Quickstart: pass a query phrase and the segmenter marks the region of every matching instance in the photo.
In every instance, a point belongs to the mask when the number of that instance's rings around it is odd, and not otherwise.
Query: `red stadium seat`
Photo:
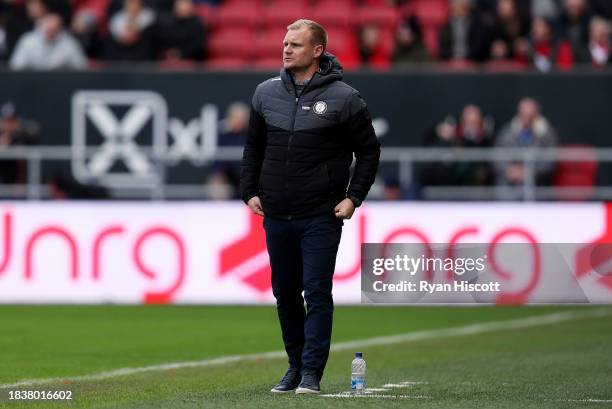
[[[558,189],[557,194],[558,199],[565,200],[586,200],[591,198],[596,179],[598,167],[597,159],[593,147],[586,145],[567,145],[562,148],[571,148],[575,154],[579,155],[585,160],[577,161],[557,161],[553,182],[554,187],[566,187],[585,188],[581,191],[569,192]]]
[[[350,2],[333,2],[329,3],[321,2],[312,9],[310,15],[312,19],[327,28],[333,27],[346,29],[351,27],[353,24],[353,17],[355,9]]]
[[[395,7],[386,5],[370,5],[372,6],[361,7],[356,14],[357,20],[360,25],[373,24],[383,28],[395,28],[399,17],[399,12]]]
[[[334,28],[328,30],[328,45],[327,50],[333,54],[338,58],[345,69],[349,70],[358,68],[360,64],[360,60],[357,40],[352,31],[350,31]]]
[[[293,5],[299,7],[307,8],[311,5],[310,4],[309,0],[273,0],[266,2],[267,6],[275,8],[276,7],[284,7],[288,5],[290,6]]]
[[[224,5],[229,5],[231,4],[232,6],[238,4],[244,7],[254,6],[258,7],[261,6],[262,1],[258,0],[223,0],[222,3]]]
[[[352,0],[334,0],[333,3],[335,5],[337,4],[346,5],[352,8],[355,7],[357,2],[362,3],[362,1]],[[325,5],[331,6],[331,2],[328,0],[316,0],[318,1],[314,1],[311,5],[314,7],[317,7]]]
[[[233,57],[214,57],[206,62],[207,68],[215,70],[241,70],[247,68],[250,62],[246,59],[237,58]]]
[[[199,4],[195,6],[196,13],[200,18],[205,25],[212,28],[216,26],[216,7],[212,6],[208,4]]]
[[[101,33],[107,33],[107,11],[110,0],[88,0],[80,3],[77,9],[74,14],[76,15],[79,11],[83,10],[87,10],[92,13],[95,17],[97,26]]]
[[[428,50],[430,55],[434,56],[438,56],[438,28],[430,27],[426,27],[428,28],[423,28],[423,40]]]
[[[389,29],[379,29],[378,40],[370,54],[367,61],[359,61],[363,64],[362,67],[377,70],[385,70],[391,67],[391,59],[395,46],[394,33]]]
[[[255,28],[261,23],[262,9],[255,4],[235,3],[230,3],[230,4],[219,6],[216,17],[218,26],[223,28],[236,27],[242,27]]]
[[[287,32],[285,28],[272,28],[262,32],[256,39],[254,50],[254,55],[260,58],[273,57],[279,60],[281,59],[283,50],[283,40]]]
[[[279,72],[282,67],[282,58],[280,55],[277,57],[268,57],[256,59],[253,64],[254,68],[262,70]]]
[[[384,70],[390,68],[391,62],[391,58],[393,54],[395,43],[394,37],[394,33],[390,30],[380,30],[380,39],[375,51],[370,60],[369,66],[373,69],[380,70]]]
[[[413,4],[412,8],[414,13],[423,27],[432,27],[437,29],[443,25],[447,21],[449,10],[448,0],[416,0]]]
[[[245,28],[227,28],[214,32],[209,40],[208,47],[211,57],[229,57],[241,59],[248,59],[252,53],[252,47],[253,31]]]
[[[288,2],[281,2],[279,3],[274,3],[267,6],[264,10],[264,25],[269,28],[280,27],[285,27],[300,18],[307,18],[307,8],[303,4]]]

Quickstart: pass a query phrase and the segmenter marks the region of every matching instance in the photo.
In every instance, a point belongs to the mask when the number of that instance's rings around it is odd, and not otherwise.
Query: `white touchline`
[[[561,402],[580,402],[599,403],[612,403],[612,399],[594,399],[590,398],[588,399],[557,399],[554,401]]]
[[[394,395],[372,394],[362,394],[340,393],[334,394],[323,394],[318,396],[324,397],[353,398],[372,398],[395,399],[432,399],[428,396],[414,395],[416,396],[410,395]]]
[[[602,317],[612,315],[612,309],[606,308],[600,308],[584,311],[569,311],[509,320],[487,322],[456,327],[410,332],[401,334],[344,342],[338,342],[331,345],[332,352],[350,350],[361,348],[450,337],[471,335],[496,331],[533,327],[580,319]],[[93,381],[102,380],[146,372],[229,364],[237,362],[267,359],[274,359],[286,357],[285,351],[273,351],[269,352],[224,356],[196,361],[179,362],[139,367],[123,368],[84,375],[22,380],[14,383],[0,384],[0,389],[5,389],[25,386],[42,385],[68,382]]]

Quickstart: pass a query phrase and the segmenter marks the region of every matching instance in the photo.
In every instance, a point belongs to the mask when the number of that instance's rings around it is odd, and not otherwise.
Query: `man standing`
[[[342,67],[333,55],[325,53],[327,34],[321,25],[309,20],[298,20],[289,26],[284,40],[283,67],[279,76],[260,83],[253,96],[248,134],[241,167],[241,196],[253,212],[264,217],[264,226],[272,273],[272,284],[285,347],[289,360],[289,369],[271,392],[319,393],[320,382],[329,354],[333,314],[332,281],[343,222],[349,218],[365,198],[374,180],[379,163],[380,149],[365,102],[356,90],[342,82]],[[348,176],[354,153],[356,160],[353,177]],[[304,310],[304,297],[308,306]]]

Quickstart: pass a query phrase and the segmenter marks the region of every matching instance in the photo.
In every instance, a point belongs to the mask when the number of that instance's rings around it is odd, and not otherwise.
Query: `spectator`
[[[612,54],[610,38],[612,31],[610,22],[600,17],[594,17],[591,21],[590,26],[588,47],[583,47],[578,50],[577,55],[578,62],[589,63],[597,67],[602,67],[610,65],[612,62]]]
[[[71,30],[76,39],[78,40],[87,56],[91,59],[97,59],[102,57],[102,40],[98,30],[98,27],[95,15],[89,10],[83,9],[74,16],[71,26]]]
[[[560,19],[560,31],[562,38],[568,40],[571,44],[574,50],[579,50],[587,46],[589,33],[589,23],[591,16],[587,6],[586,0],[565,0],[563,10]]]
[[[517,55],[526,50],[526,38],[528,30],[528,21],[521,16],[517,8],[515,0],[498,0],[494,22],[491,31],[492,41],[490,53],[494,59],[512,59]]]
[[[115,14],[111,19],[109,25],[109,30],[111,35],[107,47],[107,58],[113,60],[136,61],[153,60],[153,27],[156,17],[155,12],[151,9],[143,6],[142,0],[125,0],[123,9]]]
[[[72,9],[71,0],[42,0],[44,6],[48,13],[58,14],[62,19],[66,27],[69,27],[71,22],[72,16]]]
[[[228,107],[225,118],[222,120],[218,143],[219,146],[244,146],[246,138],[250,114],[249,107],[245,104],[241,102],[234,102]]]
[[[235,102],[228,107],[225,118],[221,122],[218,143],[218,147],[243,147],[246,140],[250,114],[250,108],[245,104],[241,102]],[[240,167],[239,163],[228,161],[214,161],[212,171],[207,180],[207,186],[214,187],[213,196],[219,195],[224,198],[224,194],[230,192],[230,196],[237,197],[239,185]],[[225,188],[220,187],[224,184],[228,185]]]
[[[172,15],[167,15],[161,19],[159,26],[159,37],[161,58],[167,60],[202,60],[204,57],[205,33],[205,28],[200,18],[196,15],[193,0],[176,0],[174,6],[174,11]]]
[[[27,123],[19,118],[16,113],[14,105],[9,102],[5,102],[0,108],[0,150],[13,146],[31,145],[37,143],[37,127],[31,126],[32,129],[28,129]],[[21,160],[7,160],[0,161],[0,183],[4,184],[25,183],[25,163]]]
[[[173,7],[175,0],[144,0],[144,5],[155,11],[156,13],[163,14],[172,13]],[[113,16],[119,12],[124,8],[125,0],[104,0],[107,2],[106,13],[107,16]]]
[[[488,147],[492,145],[492,140],[494,124],[491,118],[484,117],[480,108],[475,105],[468,105],[462,110],[461,120],[457,132],[458,145],[465,148],[474,147],[480,148],[484,147]],[[484,186],[492,184],[493,180],[493,171],[490,163],[485,161],[481,162],[462,162],[457,164],[460,183],[463,185],[476,186]]]
[[[204,185],[205,190],[206,198],[210,200],[228,200],[237,198],[238,195],[236,191],[231,182],[224,173],[218,172],[213,172],[207,177],[205,187]]]
[[[539,104],[534,99],[524,98],[519,102],[517,115],[511,122],[501,129],[496,141],[496,146],[504,148],[537,147],[549,148],[557,145],[557,136],[556,132],[549,122],[541,113]],[[499,186],[516,186],[524,183],[526,176],[523,163],[516,161],[505,161],[497,163],[497,181]],[[548,184],[552,175],[554,163],[550,161],[540,161],[535,163],[535,182],[539,184]]]
[[[395,50],[392,59],[395,64],[408,63],[416,63],[425,62],[429,60],[428,52],[423,40],[421,27],[418,20],[415,16],[412,16],[398,25],[395,35]]]
[[[70,23],[72,15],[72,9],[69,0],[26,0],[25,3],[27,16],[30,24],[27,31],[29,31],[40,22],[43,17],[50,13],[59,15],[66,26]]]
[[[492,145],[493,123],[492,118],[484,117],[480,108],[475,105],[468,105],[463,108],[458,124],[454,116],[449,116],[432,131],[426,138],[426,145],[433,147],[452,147],[456,148],[487,147]],[[425,168],[421,178],[421,185],[426,186],[483,186],[492,184],[492,173],[490,164],[486,162],[451,162],[446,161],[433,163]]]
[[[12,54],[19,39],[26,33],[30,31],[40,22],[42,18],[50,12],[50,5],[55,6],[54,10],[58,9],[67,14],[68,19],[70,14],[70,9],[57,7],[55,3],[50,0],[46,1],[40,0],[27,0],[23,2],[19,0],[0,0],[0,60],[8,60]]]
[[[486,147],[492,145],[493,122],[491,118],[485,118],[480,108],[475,105],[467,105],[463,109],[459,126],[456,131],[456,138],[458,146],[467,147]]]
[[[561,68],[570,68],[573,62],[571,46],[568,41],[555,42],[553,38],[552,27],[551,23],[543,18],[538,17],[533,20],[532,25],[532,32],[530,48],[530,59],[532,64],[541,72],[549,72],[555,65]]]
[[[36,69],[43,70],[67,68],[72,69],[82,69],[86,67],[87,61],[77,40],[63,28],[62,18],[58,15],[50,13],[41,18],[40,24],[32,31],[23,35],[18,42],[10,61],[10,67],[17,70],[24,69]]]
[[[391,56],[391,49],[388,47],[383,38],[383,34],[378,26],[371,24],[369,24],[362,27],[360,31],[360,60],[362,64],[375,68],[388,68]]]
[[[441,30],[439,34],[439,57],[443,60],[460,60],[483,61],[486,57],[487,52],[485,31],[478,17],[478,14],[473,11],[471,0],[452,0],[451,15],[447,23]]]
[[[26,8],[27,16],[31,24],[31,28],[40,22],[41,19],[49,13],[49,10],[46,4],[43,0],[26,0]]]
[[[499,0],[474,0],[474,5],[482,15],[485,24],[491,24],[495,19],[497,12],[497,8]],[[557,2],[560,0],[515,0],[517,8],[518,8],[519,14],[525,17],[529,16],[534,6],[534,3],[543,2]]]

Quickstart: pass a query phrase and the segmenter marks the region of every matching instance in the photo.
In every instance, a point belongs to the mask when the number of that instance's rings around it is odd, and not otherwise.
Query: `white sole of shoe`
[[[273,389],[270,390],[270,392],[280,394],[288,393],[296,391],[294,390],[296,389],[288,390],[278,390],[273,388]]]
[[[305,388],[297,388],[295,391],[296,394],[318,394],[321,392],[316,390]]]

